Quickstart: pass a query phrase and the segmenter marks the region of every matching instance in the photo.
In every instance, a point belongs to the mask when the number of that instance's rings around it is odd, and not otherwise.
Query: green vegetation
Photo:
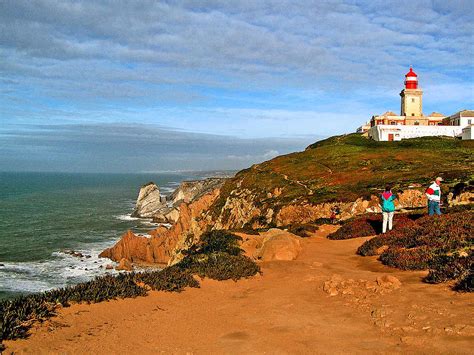
[[[199,283],[193,276],[194,274],[218,280],[238,279],[255,275],[260,272],[259,267],[250,259],[242,255],[242,251],[237,244],[240,238],[230,233],[222,231],[213,231],[204,234],[199,242],[187,251],[182,261],[175,265],[166,268],[160,271],[152,271],[140,273],[125,273],[115,276],[109,275],[98,277],[94,280],[73,286],[17,298],[0,302],[0,351],[2,347],[1,340],[24,338],[28,336],[28,331],[35,322],[41,322],[55,315],[58,307],[67,307],[72,303],[95,303],[118,298],[132,298],[146,295],[149,289],[161,291],[179,292],[188,287],[199,287]]]
[[[225,218],[227,211],[222,209],[227,199],[244,190],[248,190],[252,194],[254,203],[263,210],[271,208],[276,211],[283,206],[292,203],[350,202],[362,197],[368,198],[371,194],[378,193],[388,183],[394,184],[394,190],[405,189],[409,184],[419,183],[422,189],[431,182],[433,178],[440,175],[446,179],[445,191],[458,183],[474,180],[474,141],[464,141],[452,138],[428,137],[392,142],[376,142],[357,134],[350,134],[330,138],[311,145],[305,151],[284,155],[241,171],[232,179],[226,182],[222,189],[221,194],[210,210],[214,216],[220,215]],[[276,188],[280,189],[282,193],[274,194]]]
[[[201,237],[200,241],[187,250],[182,252],[185,256],[177,266],[189,271],[202,277],[207,277],[217,280],[224,280],[231,279],[235,281],[241,278],[253,276],[260,272],[260,268],[249,258],[243,255],[238,243],[242,238],[226,231],[217,231],[208,231]]]

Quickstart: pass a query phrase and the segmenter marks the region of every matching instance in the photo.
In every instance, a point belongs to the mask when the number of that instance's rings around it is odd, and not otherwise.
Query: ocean
[[[140,186],[150,181],[155,182],[160,188],[162,194],[170,194],[183,180],[198,179],[213,173],[194,173],[142,174],[79,174],[57,173],[0,173],[0,298],[8,298],[21,294],[37,292],[82,282],[111,271],[106,271],[104,267],[112,262],[107,259],[98,258],[98,254],[104,249],[113,245],[123,233],[130,229],[137,233],[144,233],[158,226],[148,219],[130,218]],[[83,258],[68,254],[71,249],[82,254]]]

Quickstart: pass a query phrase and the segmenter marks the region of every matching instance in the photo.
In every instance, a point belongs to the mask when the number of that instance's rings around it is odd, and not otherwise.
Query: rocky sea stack
[[[136,203],[136,207],[132,213],[132,217],[148,218],[152,217],[156,212],[164,206],[160,193],[158,186],[154,182],[149,182],[141,187],[139,193]]]

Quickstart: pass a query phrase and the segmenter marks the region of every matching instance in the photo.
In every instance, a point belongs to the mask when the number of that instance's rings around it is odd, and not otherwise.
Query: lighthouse
[[[411,66],[409,72],[405,76],[405,88],[400,92],[401,100],[401,116],[412,117],[422,117],[422,98],[423,92],[418,86],[418,77]]]

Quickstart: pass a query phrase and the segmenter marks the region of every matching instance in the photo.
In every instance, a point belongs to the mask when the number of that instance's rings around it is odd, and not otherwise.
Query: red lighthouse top
[[[405,80],[405,88],[408,89],[417,89],[418,85],[418,83],[417,74],[413,71],[412,67],[410,67],[410,71],[405,75],[406,79]]]

